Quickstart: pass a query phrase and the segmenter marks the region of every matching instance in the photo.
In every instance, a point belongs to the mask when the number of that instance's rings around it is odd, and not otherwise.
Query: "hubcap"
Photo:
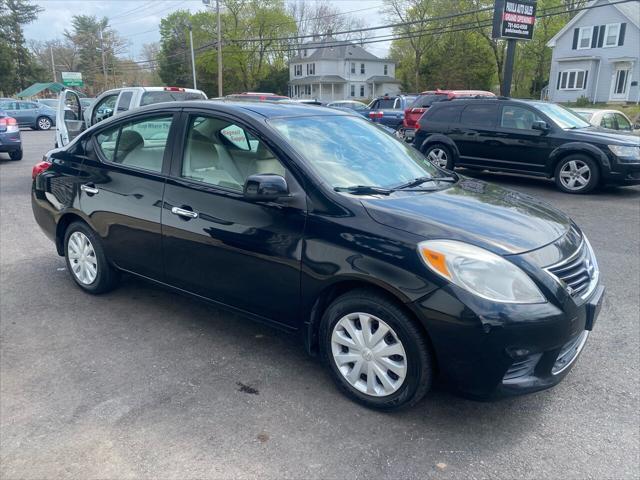
[[[387,396],[397,391],[403,384],[406,376],[407,366],[407,357],[402,344],[394,330],[382,320],[370,314],[357,312],[346,315],[337,322],[332,332],[331,345],[333,359],[343,377],[355,388],[365,394],[377,397]]]
[[[72,272],[78,281],[85,285],[90,285],[96,278],[98,270],[95,251],[87,236],[80,232],[74,232],[70,237],[68,242],[67,253]]]
[[[560,181],[564,187],[570,190],[579,190],[583,188],[588,184],[591,177],[591,172],[589,166],[585,163],[579,160],[572,160],[563,165],[560,171]]]
[[[448,159],[445,151],[439,148],[435,148],[429,151],[427,156],[428,160],[439,167],[446,168]]]
[[[39,120],[39,127],[44,130],[48,130],[50,127],[50,122],[48,119],[44,118],[43,118]]]

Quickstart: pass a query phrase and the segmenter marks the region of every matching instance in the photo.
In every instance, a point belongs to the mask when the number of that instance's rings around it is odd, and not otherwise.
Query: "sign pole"
[[[514,64],[516,47],[516,39],[508,39],[507,42],[507,46],[506,57],[504,67],[503,80],[503,84],[501,88],[501,95],[508,97],[511,95],[511,90]]]

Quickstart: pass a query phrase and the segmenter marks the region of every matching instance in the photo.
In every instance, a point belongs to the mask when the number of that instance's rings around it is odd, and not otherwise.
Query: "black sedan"
[[[99,294],[114,288],[123,271],[299,334],[310,353],[321,355],[338,386],[351,397],[369,407],[390,410],[418,403],[438,375],[462,392],[482,398],[535,391],[555,385],[568,373],[584,346],[595,321],[603,295],[595,255],[584,233],[565,215],[539,200],[435,167],[418,152],[359,116],[324,108],[271,103],[179,102],[138,109],[100,123],[75,138],[68,146],[52,151],[33,170],[32,205],[37,223],[55,243],[58,254],[65,257],[72,281],[88,293]]]
[[[0,152],[6,152],[12,160],[21,160],[23,157],[23,151],[20,131],[16,119],[7,115],[5,111],[0,110]]]

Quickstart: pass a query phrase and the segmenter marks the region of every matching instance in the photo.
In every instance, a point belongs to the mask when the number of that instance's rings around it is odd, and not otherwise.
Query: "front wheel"
[[[370,290],[356,290],[339,297],[328,307],[323,316],[320,334],[322,354],[338,387],[352,399],[368,407],[389,411],[411,406],[417,403],[429,390],[432,378],[432,366],[431,355],[425,335],[410,317],[394,302],[384,296]]]
[[[118,273],[109,263],[104,252],[100,239],[84,222],[73,222],[67,229],[64,242],[67,267],[72,278],[78,286],[88,293],[97,294],[108,292],[116,286],[118,279]]]
[[[21,148],[20,150],[16,150],[9,153],[10,159],[14,161],[17,161],[22,160],[23,156],[23,151]]]
[[[38,117],[36,124],[38,130],[49,130],[52,126],[52,121],[47,117]]]
[[[425,157],[432,163],[437,166],[444,169],[453,170],[454,166],[453,157],[451,150],[446,146],[442,144],[434,144],[427,147],[424,153]]]
[[[592,159],[583,155],[575,154],[577,155],[570,155],[562,159],[558,164],[555,171],[555,182],[559,189],[567,193],[582,194],[590,192],[598,186],[600,177],[598,167]]]

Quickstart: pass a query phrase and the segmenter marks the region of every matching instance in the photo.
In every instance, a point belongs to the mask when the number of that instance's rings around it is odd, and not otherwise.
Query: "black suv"
[[[570,193],[587,193],[603,183],[622,185],[640,184],[640,139],[592,126],[569,110],[559,105],[546,102],[503,98],[454,100],[436,103],[421,117],[413,144],[435,164],[451,170],[456,166],[541,176],[555,179],[556,184],[562,191]]]

